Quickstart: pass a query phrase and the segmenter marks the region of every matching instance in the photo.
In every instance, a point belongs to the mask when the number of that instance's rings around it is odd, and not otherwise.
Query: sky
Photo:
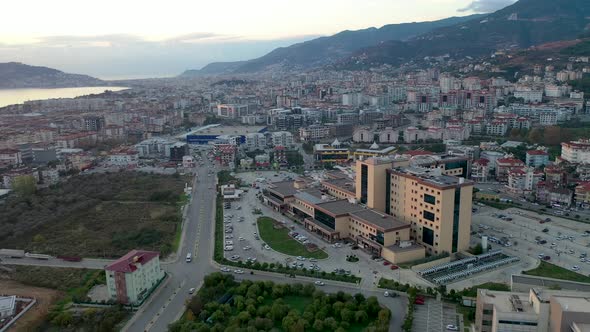
[[[16,61],[34,65],[42,65],[70,72],[81,73],[107,79],[166,76],[176,75],[187,69],[198,69],[211,62],[245,60],[261,56],[275,48],[346,30],[380,27],[386,24],[435,20],[447,17],[468,15],[473,13],[490,12],[510,4],[516,0],[252,0],[50,0],[5,1],[2,5],[3,18],[0,22],[0,62]]]

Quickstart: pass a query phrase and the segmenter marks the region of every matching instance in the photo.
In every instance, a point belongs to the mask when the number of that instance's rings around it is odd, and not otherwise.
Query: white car
[[[193,294],[195,292],[195,288],[190,288],[188,292],[189,294]]]
[[[221,267],[220,270],[222,272],[230,272],[231,270],[229,268],[225,267]]]
[[[243,250],[249,250],[252,248],[249,246],[245,246],[247,247],[243,247]]]
[[[384,297],[389,297],[390,295],[391,294],[387,291],[384,292]]]
[[[571,270],[576,271],[580,270],[580,267],[576,265],[574,265],[571,269]]]
[[[271,247],[269,245],[265,245],[264,248],[267,250],[271,250]]]
[[[238,239],[239,241],[243,241],[246,239],[242,237],[239,237]]]
[[[232,246],[225,246],[224,249],[226,251],[231,251],[235,248]]]
[[[243,274],[244,272],[244,271],[237,269],[233,271],[235,272],[233,273],[239,274]]]
[[[318,281],[320,280],[314,282],[314,284],[318,286],[323,286],[326,284],[322,281]]]
[[[241,257],[238,255],[234,255],[229,258],[232,260],[237,260]]]
[[[457,331],[459,330],[457,326],[452,324],[450,324],[446,326],[446,329],[452,331]]]

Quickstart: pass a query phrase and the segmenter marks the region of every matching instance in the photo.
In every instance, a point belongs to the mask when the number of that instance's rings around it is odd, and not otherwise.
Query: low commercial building
[[[549,290],[537,288],[531,288],[529,292],[504,292],[479,289],[477,295],[475,323],[476,331],[483,332],[503,331],[546,332],[580,331],[580,327],[590,323],[590,293],[556,290]]]
[[[330,195],[337,198],[342,199],[352,200],[356,199],[355,184],[353,180],[346,178],[337,178],[335,179],[330,179],[322,180],[320,183],[323,189]]]
[[[339,144],[333,144],[318,144],[314,145],[314,159],[321,163],[334,163],[338,164],[347,162],[350,156],[348,148],[343,148],[339,147]]]
[[[165,272],[161,269],[159,259],[159,252],[138,250],[133,250],[128,253],[114,262],[105,267],[107,288],[110,299],[114,300],[122,304],[139,304],[146,298],[165,276]]]

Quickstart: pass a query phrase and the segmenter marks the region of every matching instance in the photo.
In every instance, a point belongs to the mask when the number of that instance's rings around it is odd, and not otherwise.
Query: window
[[[436,202],[436,198],[433,196],[428,194],[424,194],[424,202],[434,205]]]
[[[424,244],[425,243],[432,246],[434,242],[434,232],[433,230],[426,227],[423,227],[422,232],[422,236]]]
[[[435,219],[435,214],[431,212],[427,211],[423,211],[423,217],[428,220],[430,221],[434,221]]]

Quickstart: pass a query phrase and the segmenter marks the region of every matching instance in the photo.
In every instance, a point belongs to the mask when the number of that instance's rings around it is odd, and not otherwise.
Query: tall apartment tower
[[[384,159],[371,158],[366,160],[357,160],[356,165],[356,198],[359,203],[364,204],[368,207],[382,212],[386,212],[389,202],[387,195],[388,190],[386,185],[387,175],[387,170],[392,167],[392,162]]]

